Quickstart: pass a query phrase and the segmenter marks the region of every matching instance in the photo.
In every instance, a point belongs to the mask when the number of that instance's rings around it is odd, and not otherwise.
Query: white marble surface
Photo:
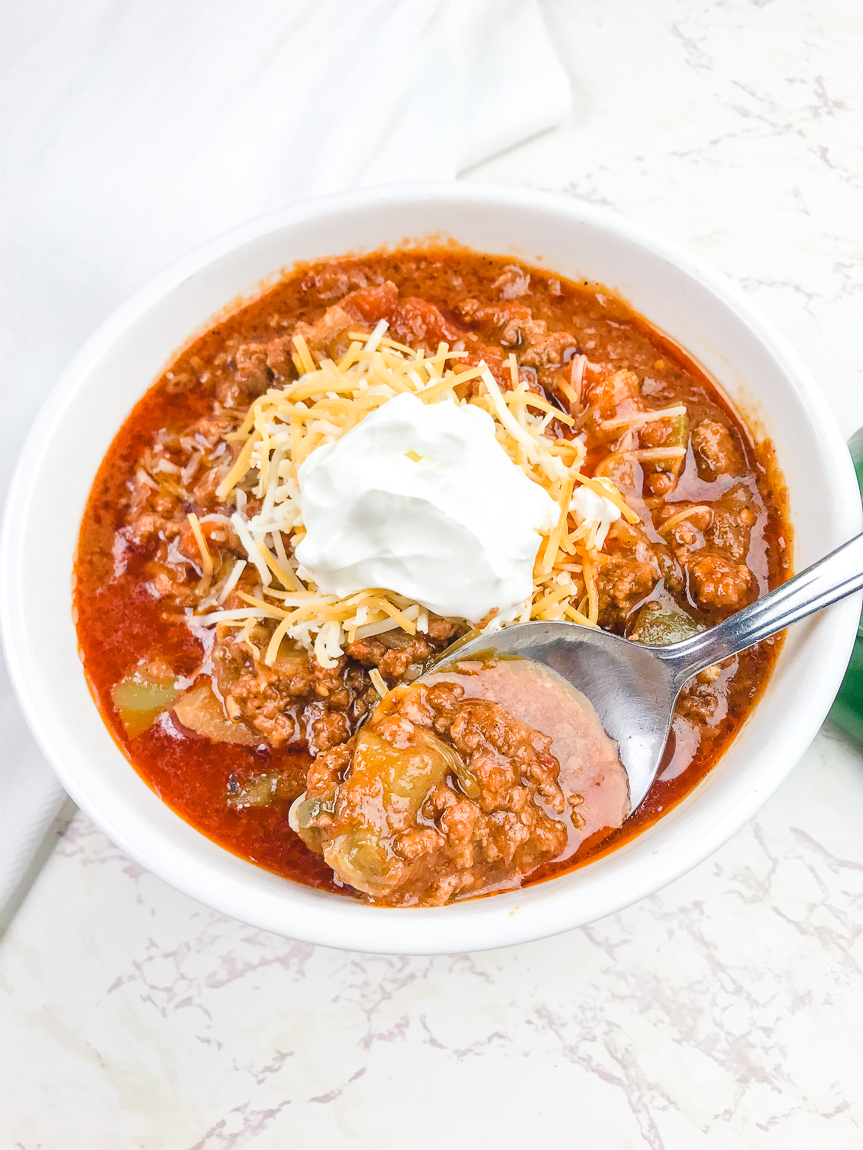
[[[6,1038],[2,1146],[15,1150],[190,1150],[499,1145],[544,1141],[616,1149],[857,1150],[863,1143],[863,757],[823,732],[789,780],[755,820],[710,860],[660,894],[588,929],[508,951],[433,959],[371,957],[316,949],[252,930],[192,903],[131,863],[77,814],[4,937],[0,957]],[[610,204],[693,246],[744,285],[787,333],[816,373],[846,435],[863,423],[860,323],[863,288],[863,19],[857,0],[579,0],[546,0],[544,6],[573,81],[576,108],[566,126],[473,170],[471,177],[538,185]],[[36,372],[54,369],[93,324],[135,286],[117,274],[72,321],[59,316],[57,341],[33,349]],[[57,303],[68,267],[52,281]]]

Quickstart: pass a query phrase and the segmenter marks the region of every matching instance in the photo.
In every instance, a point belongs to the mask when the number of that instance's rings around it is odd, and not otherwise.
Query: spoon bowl
[[[629,778],[630,812],[641,803],[655,777],[669,733],[674,705],[679,690],[671,667],[649,648],[602,630],[563,621],[537,621],[507,626],[493,635],[479,635],[433,666],[436,674],[481,654],[529,659],[548,667],[583,694],[595,709],[607,734],[618,743],[620,758]]]
[[[712,628],[680,642],[663,646],[636,643],[599,629],[562,621],[537,621],[510,625],[491,635],[482,634],[458,647],[433,665],[434,674],[479,655],[521,657],[545,665],[583,694],[595,709],[608,735],[618,743],[620,758],[628,776],[631,814],[637,809],[650,789],[662,761],[677,698],[685,683],[705,669],[781,631],[793,623],[863,588],[863,534],[858,536],[761,599]]]

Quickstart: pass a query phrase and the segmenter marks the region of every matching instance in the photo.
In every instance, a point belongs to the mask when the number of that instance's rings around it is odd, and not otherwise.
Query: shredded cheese
[[[640,462],[655,462],[682,459],[686,454],[686,448],[681,446],[674,447],[662,447],[641,449],[625,451],[620,453],[634,458]]]
[[[217,498],[224,501],[248,469],[255,440],[249,439],[244,445],[237,459],[225,478],[216,490]]]
[[[687,409],[684,405],[680,404],[662,409],[642,412],[612,420],[606,421],[600,424],[601,429],[605,431],[615,430],[636,429],[659,420],[678,418],[686,415]]]
[[[213,570],[213,561],[197,515],[189,512],[188,520],[201,556],[202,564],[202,594],[208,588],[212,578]]]
[[[246,560],[238,559],[220,592],[218,599],[219,604],[224,602],[236,586],[243,572],[248,565]]]
[[[596,583],[596,575],[595,564],[592,558],[585,557],[583,567],[584,581],[587,593],[588,605],[587,617],[591,625],[596,626],[598,621],[598,597]]]
[[[561,509],[558,520],[539,546],[532,596],[514,612],[518,619],[560,619],[596,627],[598,618],[597,557],[603,545],[593,524],[577,524],[569,508],[574,486],[581,483],[612,502],[630,524],[639,518],[612,481],[582,474],[586,448],[572,416],[529,389],[520,378],[516,355],[510,352],[507,363],[511,387],[504,392],[485,362],[463,369],[457,362],[464,355],[441,343],[433,355],[412,349],[388,337],[386,321],[380,321],[371,333],[349,331],[350,347],[337,363],[316,351],[301,335],[294,335],[292,358],[300,378],[255,399],[237,431],[226,437],[239,453],[217,488],[217,498],[236,503],[229,522],[246,555],[235,561],[227,577],[217,568],[196,515],[188,515],[207,582],[217,573],[224,581],[216,601],[211,600],[191,617],[196,625],[236,627],[251,655],[272,667],[286,638],[303,644],[325,668],[336,666],[348,643],[400,628],[410,635],[429,632],[429,611],[385,589],[371,589],[342,600],[322,593],[290,556],[304,533],[297,469],[310,453],[346,434],[371,412],[405,391],[427,402],[471,403],[484,409],[495,421],[497,439],[514,464],[549,492]],[[684,414],[686,409],[680,405],[605,423],[604,428],[628,431],[650,421]],[[575,410],[580,407],[586,356],[575,356],[562,393]],[[686,452],[682,447],[628,452],[638,460],[676,459]],[[260,580],[253,595],[239,588],[240,578],[252,567]],[[571,438],[557,438],[548,432],[552,421],[572,429]],[[264,649],[256,645],[262,622],[269,629]],[[386,694],[386,684],[372,673],[376,689]]]
[[[673,515],[659,526],[658,531],[660,535],[664,535],[670,531],[681,522],[686,520],[696,513],[706,512],[712,516],[712,508],[704,504],[694,504]]]
[[[613,483],[606,478],[596,479],[577,473],[574,477],[578,482],[587,486],[597,494],[608,499],[618,507],[627,522],[633,524],[639,521],[638,516],[626,503],[622,495]]]
[[[574,478],[567,478],[562,484],[561,491],[559,496],[560,516],[558,522],[549,536],[542,559],[541,568],[544,572],[550,572],[556,563],[562,539],[563,532],[567,522],[567,514],[574,484]]]

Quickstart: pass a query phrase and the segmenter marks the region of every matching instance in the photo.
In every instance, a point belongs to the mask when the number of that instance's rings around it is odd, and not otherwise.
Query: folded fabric
[[[4,321],[8,379],[26,379],[28,387],[10,389],[2,448],[8,460],[53,378],[51,357],[33,357],[34,340],[45,338],[44,316],[50,314],[65,337],[79,343],[104,313],[172,259],[233,224],[302,199],[354,186],[413,179],[445,179],[561,121],[570,107],[569,85],[535,0],[194,0],[182,5],[153,4],[151,0],[50,0],[36,26],[19,13],[7,14],[6,41],[19,44],[19,57],[7,68],[3,91],[7,111],[4,189],[7,285],[17,307]],[[0,907],[10,899],[65,796],[32,742],[13,699],[3,704],[7,749],[0,779],[3,809]]]

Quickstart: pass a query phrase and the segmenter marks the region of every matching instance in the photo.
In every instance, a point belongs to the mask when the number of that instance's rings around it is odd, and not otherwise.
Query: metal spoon
[[[533,622],[510,625],[491,635],[485,633],[468,642],[433,666],[434,673],[482,653],[523,657],[547,665],[584,694],[596,710],[608,734],[619,743],[621,760],[629,777],[631,813],[640,805],[657,774],[670,729],[674,706],[682,687],[697,673],[785,629],[789,625],[863,588],[863,533],[756,602],[716,626],[683,641],[665,646],[639,644],[604,631],[569,622]]]

